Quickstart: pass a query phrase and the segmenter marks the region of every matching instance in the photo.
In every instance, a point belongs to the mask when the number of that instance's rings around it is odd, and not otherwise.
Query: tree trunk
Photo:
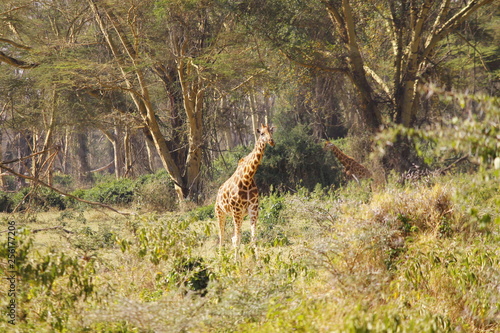
[[[88,150],[87,137],[86,133],[78,132],[75,137],[75,149],[76,169],[76,173],[78,181],[82,184],[87,184],[91,183],[91,174],[89,173],[90,169],[88,158],[89,153]]]
[[[255,92],[253,89],[252,91],[250,91],[248,96],[250,107],[251,117],[252,127],[252,131],[254,136],[254,140],[256,143],[258,139],[258,135],[257,130],[259,127],[258,121],[258,116],[256,108]]]
[[[120,179],[124,174],[125,167],[124,146],[124,137],[120,128],[118,124],[114,123],[114,128],[112,132],[106,129],[100,128],[101,131],[110,142],[113,148],[113,154],[114,168],[115,178]]]
[[[148,161],[147,167],[148,167],[150,172],[155,172],[154,158],[154,154],[152,148],[154,147],[151,147],[152,145],[151,141],[146,138],[145,140],[145,144],[147,153]]]
[[[189,147],[185,165],[185,170],[183,175],[183,179],[188,191],[187,195],[192,194],[196,195],[199,191],[200,177],[202,159],[203,129],[203,119],[204,87],[198,72],[198,67],[193,64],[191,60],[181,58],[177,60],[177,67],[179,79],[181,85],[183,97],[184,107],[187,117],[187,122],[189,133],[188,139]],[[178,50],[183,53],[182,47]],[[198,78],[193,78],[194,74]]]
[[[88,0],[89,4],[102,33],[119,67],[130,95],[138,111],[141,116],[163,164],[173,181],[180,202],[189,196],[191,190],[194,194],[198,189],[201,162],[202,124],[203,90],[198,88],[196,81],[192,87],[187,87],[192,77],[180,79],[184,98],[184,104],[188,120],[189,142],[189,150],[185,165],[185,170],[181,175],[181,166],[177,165],[161,131],[150,99],[148,85],[144,78],[144,74],[137,51],[134,47],[138,41],[134,44],[130,42],[120,23],[110,8],[105,8],[104,12],[118,37],[119,42],[115,42],[109,33],[94,0]],[[181,59],[177,64],[177,72],[181,75],[192,74],[193,64],[189,63],[185,64],[185,59]],[[131,72],[128,68],[135,68]],[[189,73],[184,72],[186,69]]]
[[[375,132],[381,124],[381,115],[376,102],[375,102],[372,89],[367,79],[364,63],[356,36],[355,25],[349,0],[342,0],[341,11],[336,7],[333,0],[326,2],[326,7],[329,14],[330,18],[336,27],[341,36],[347,52],[346,60],[349,70],[347,75],[356,88],[361,100],[361,112],[364,124],[370,132]]]
[[[124,173],[125,177],[133,177],[133,172],[132,168],[133,164],[132,157],[132,151],[130,133],[130,129],[126,127],[125,128],[125,134],[123,138],[124,154]]]
[[[0,161],[3,161],[3,133],[0,129]],[[4,172],[2,171],[0,171],[0,190],[4,190],[5,189]]]

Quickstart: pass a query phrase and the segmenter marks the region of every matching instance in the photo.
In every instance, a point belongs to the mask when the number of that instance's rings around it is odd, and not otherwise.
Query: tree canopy
[[[25,156],[57,146],[61,149],[60,158],[54,161],[56,170],[77,175],[82,183],[88,182],[93,170],[112,170],[117,177],[138,175],[164,168],[174,183],[179,199],[200,198],[208,181],[221,172],[213,169],[222,153],[239,145],[252,145],[258,123],[275,122],[283,132],[296,133],[298,127],[314,140],[351,136],[360,159],[368,158],[375,137],[382,129],[397,126],[408,129],[421,129],[453,118],[466,116],[460,106],[430,93],[429,84],[439,86],[445,93],[458,90],[498,97],[498,77],[500,72],[499,7],[493,0],[448,1],[410,0],[384,1],[333,0],[293,1],[270,0],[228,1],[223,0],[67,1],[7,1],[0,3],[0,87],[2,160]],[[417,149],[399,136],[385,159],[384,168],[403,171],[416,161],[412,158]],[[16,166],[21,173],[30,171],[33,177],[49,163],[50,153]],[[472,102],[468,111],[477,114],[485,111]],[[293,175],[299,180],[305,175]]]

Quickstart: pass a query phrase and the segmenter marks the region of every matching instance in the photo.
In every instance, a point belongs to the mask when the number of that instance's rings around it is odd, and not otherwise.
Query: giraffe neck
[[[266,142],[259,140],[255,143],[254,148],[250,154],[245,158],[245,161],[242,166],[243,169],[242,172],[247,178],[252,179],[255,174],[259,165],[260,165],[264,152],[266,146]]]
[[[332,144],[331,143],[330,147],[332,151],[336,157],[345,167],[349,165],[348,162],[351,158],[342,152],[339,148]]]

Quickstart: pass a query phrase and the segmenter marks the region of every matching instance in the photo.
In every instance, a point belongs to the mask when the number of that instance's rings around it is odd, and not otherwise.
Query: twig
[[[111,161],[111,162],[106,165],[102,167],[96,168],[98,169],[90,170],[89,173],[95,172],[98,172],[104,170],[109,167],[113,165],[114,164],[114,160]]]
[[[444,168],[439,169],[437,170],[438,174],[443,174],[452,168],[459,163],[463,161],[468,159],[469,155],[464,155],[452,163],[448,166]]]

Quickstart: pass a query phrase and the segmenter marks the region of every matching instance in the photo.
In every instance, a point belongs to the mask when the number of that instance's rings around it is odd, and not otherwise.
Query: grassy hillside
[[[129,217],[103,211],[77,209],[39,213],[35,215],[3,215],[1,226],[15,225],[19,236],[14,248],[19,276],[16,285],[16,326],[11,326],[6,312],[0,318],[0,330],[29,332],[328,332],[500,332],[500,192],[498,171],[494,173],[423,178],[402,184],[390,181],[383,190],[371,191],[369,184],[350,183],[340,190],[315,189],[312,193],[306,190],[280,197],[273,195],[262,198],[257,247],[249,245],[248,222],[245,226],[240,261],[235,262],[228,234],[225,253],[217,254],[217,231],[212,206],[197,208],[186,213],[142,214]],[[7,233],[1,233],[1,268],[7,275],[8,261]],[[7,295],[7,283],[2,282],[0,303],[4,312],[10,299]]]

